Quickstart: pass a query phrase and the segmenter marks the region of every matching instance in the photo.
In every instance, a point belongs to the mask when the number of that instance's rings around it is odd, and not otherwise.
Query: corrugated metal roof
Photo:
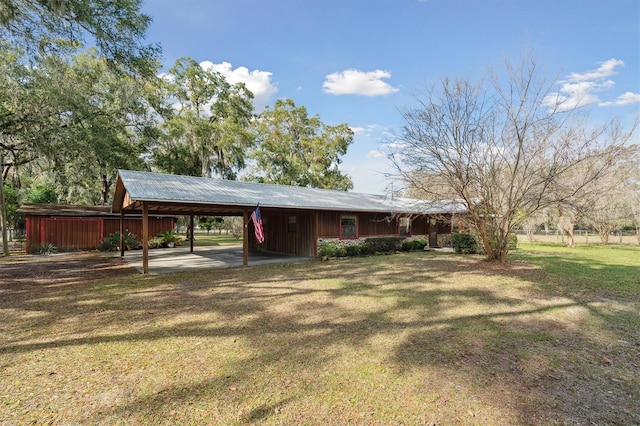
[[[16,212],[20,214],[39,216],[66,216],[79,217],[102,216],[112,216],[111,210],[111,206],[98,206],[76,205],[44,204],[23,204]]]
[[[358,211],[417,214],[463,212],[465,208],[458,202],[433,202],[404,198],[391,198],[387,196],[292,186],[274,185],[197,177],[124,170],[119,170],[119,177],[132,200],[158,202],[181,202],[185,204],[208,204],[252,207],[259,203],[261,207],[290,208],[315,210]]]

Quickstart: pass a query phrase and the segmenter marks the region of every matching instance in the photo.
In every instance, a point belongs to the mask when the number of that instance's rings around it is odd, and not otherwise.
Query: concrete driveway
[[[150,274],[160,274],[209,268],[219,268],[243,266],[242,246],[216,246],[194,247],[194,253],[189,252],[189,246],[179,246],[172,248],[161,248],[149,250],[149,266],[148,270]],[[266,253],[249,253],[248,266],[270,263],[280,263],[306,261],[311,259],[307,257],[291,256],[282,254]],[[124,259],[129,264],[142,272],[142,249],[133,251],[126,251]]]

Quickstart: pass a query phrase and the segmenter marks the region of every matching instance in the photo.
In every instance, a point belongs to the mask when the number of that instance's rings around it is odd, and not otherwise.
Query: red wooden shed
[[[98,249],[105,237],[120,230],[120,215],[111,212],[111,206],[60,205],[54,204],[27,204],[20,207],[18,213],[26,215],[26,252],[45,243],[51,243],[60,251]],[[149,233],[153,236],[174,228],[174,218],[166,216],[149,216]],[[142,236],[142,219],[140,215],[127,215],[123,228],[138,236]]]

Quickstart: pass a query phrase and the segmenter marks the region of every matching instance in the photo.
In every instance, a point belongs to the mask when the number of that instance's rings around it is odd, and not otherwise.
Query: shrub
[[[427,240],[423,239],[419,239],[417,240],[413,240],[414,251],[415,250],[424,250],[424,249],[428,244]]]
[[[420,239],[416,240],[407,240],[403,241],[402,246],[402,250],[405,251],[416,251],[423,250],[426,245],[427,245],[427,241],[423,239]]]
[[[37,245],[30,247],[29,251],[31,254],[35,254],[48,255],[55,253],[58,251],[56,245],[55,247],[52,243],[46,242],[45,242],[41,245]]]
[[[368,247],[368,253],[387,253],[394,252],[402,248],[402,241],[405,239],[402,237],[382,237],[378,238],[367,238],[364,245]]]
[[[179,245],[181,245],[176,243],[181,243],[182,239],[180,236],[178,236],[174,229],[172,229],[158,235],[158,237],[163,245],[167,245],[169,243],[173,243]]]
[[[455,252],[461,254],[470,254],[477,253],[478,246],[475,237],[469,234],[461,233],[454,233],[451,237],[451,241]]]
[[[402,250],[405,251],[412,251],[413,249],[413,241],[407,240],[406,240],[402,242]]]
[[[99,249],[102,251],[115,251],[119,250],[120,242],[120,232],[115,232],[105,237]],[[140,243],[136,240],[136,235],[127,230],[124,235],[124,244],[125,250],[131,250],[140,248]]]
[[[337,246],[334,245],[329,243],[321,243],[319,246],[319,253],[321,257],[335,257],[337,254]]]
[[[517,234],[513,233],[509,233],[511,234],[508,234],[508,248],[509,250],[513,250],[517,249],[518,245],[518,241]]]
[[[336,248],[336,252],[335,256],[340,257],[346,257],[347,255],[347,251],[345,247],[341,246],[337,247]]]
[[[161,243],[161,242],[160,238],[156,237],[149,240],[148,244],[148,248],[152,249],[160,247]]]
[[[359,255],[360,253],[360,245],[349,245],[345,247],[346,255],[350,257],[355,257]]]

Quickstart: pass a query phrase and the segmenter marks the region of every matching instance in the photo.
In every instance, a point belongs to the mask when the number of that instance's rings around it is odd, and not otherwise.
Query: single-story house
[[[250,249],[317,258],[319,244],[323,242],[352,243],[371,237],[391,236],[420,237],[427,239],[432,246],[437,245],[440,236],[452,233],[452,215],[466,212],[462,204],[454,202],[429,202],[421,200],[292,186],[275,185],[136,171],[119,170],[112,209],[113,213],[119,213],[122,221],[130,214],[142,215],[143,273],[148,272],[148,255],[146,243],[154,233],[149,229],[150,218],[159,215],[190,215],[192,227],[194,216],[242,216],[244,221],[243,256],[246,265]],[[264,241],[258,244],[253,237],[255,231],[253,221],[249,218],[259,204],[264,234]]]
[[[113,233],[121,231],[120,215],[111,212],[111,206],[93,206],[46,204],[24,204],[16,212],[26,215],[25,231],[27,252],[46,243],[53,244],[58,250],[89,250],[99,248],[104,238]],[[174,228],[174,217],[164,217],[150,216],[148,223],[149,232],[154,236]],[[123,225],[125,229],[139,237],[142,233],[142,216],[138,215],[128,215]]]

